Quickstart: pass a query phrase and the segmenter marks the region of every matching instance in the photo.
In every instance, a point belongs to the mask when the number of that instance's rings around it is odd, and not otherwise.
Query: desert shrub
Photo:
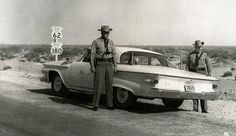
[[[47,47],[37,47],[32,49],[27,53],[23,56],[28,60],[26,61],[32,62],[30,61],[38,62],[40,61],[40,57],[43,55],[48,56],[50,55],[50,50],[49,46],[45,46]]]
[[[231,60],[236,60],[236,53],[234,54],[233,54],[231,58],[233,59]]]
[[[0,57],[1,57],[1,60],[8,60],[8,59],[11,59],[14,58],[15,56],[14,56],[16,54],[16,52],[14,52],[11,50],[8,49],[8,48],[4,48],[0,50]],[[15,50],[14,50],[15,51]],[[13,54],[14,54],[14,55]]]
[[[232,57],[233,53],[231,49],[216,49],[214,50],[208,51],[208,55],[212,58],[216,58],[229,59]]]
[[[14,58],[16,55],[17,54],[21,52],[21,45],[20,47],[16,46],[13,46],[9,45],[9,47],[1,48],[0,49],[0,56],[2,59],[3,57],[5,61],[6,60]]]
[[[5,52],[7,52],[9,54],[15,54],[21,52],[22,47],[21,46],[13,45],[11,46],[10,46],[6,48],[5,47]]]
[[[11,59],[15,57],[14,55],[2,55],[4,56],[0,56],[1,60],[7,60]]]
[[[228,71],[224,72],[224,74],[220,77],[228,77],[233,75],[231,71]]]
[[[60,56],[63,58],[71,56],[70,57],[80,56],[84,51],[85,53],[85,49],[84,48],[76,47],[67,47],[63,48],[63,54]]]
[[[229,64],[229,61],[226,59],[220,57],[216,57],[218,58],[215,58],[215,63],[220,63],[220,62],[224,64]]]
[[[230,64],[232,60],[235,61],[236,59],[236,52],[235,48],[230,47],[224,48],[220,47],[222,48],[217,48],[210,50],[209,48],[208,52],[208,56],[209,54],[210,58],[214,58],[215,62],[215,63]]]
[[[12,67],[7,65],[8,66],[4,66],[3,69],[4,70],[12,69]]]
[[[28,61],[32,61],[33,57],[34,57],[33,53],[29,52],[30,53],[26,53],[24,56],[27,60]]]
[[[12,59],[16,56],[9,54],[8,53],[5,57],[7,58],[5,59]]]

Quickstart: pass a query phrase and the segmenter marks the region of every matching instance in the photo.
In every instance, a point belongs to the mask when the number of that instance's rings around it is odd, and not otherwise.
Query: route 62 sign
[[[52,43],[51,46],[52,46],[50,52],[51,50],[51,54],[54,55],[61,55],[63,52],[62,43]]]
[[[63,28],[61,27],[55,26],[57,27],[52,27],[52,31],[51,35],[53,39],[59,39],[63,37],[62,34],[62,32]]]

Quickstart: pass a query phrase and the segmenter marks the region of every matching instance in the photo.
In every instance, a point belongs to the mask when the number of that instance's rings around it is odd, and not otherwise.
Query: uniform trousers
[[[202,111],[207,111],[207,100],[200,100],[201,107]],[[198,99],[194,99],[193,102],[193,110],[198,111],[199,107],[198,109],[199,105],[199,100]],[[206,74],[206,70],[198,70],[197,73]]]
[[[202,111],[207,111],[207,100],[200,100],[201,107]],[[193,110],[198,111],[199,104],[199,100],[198,99],[194,99],[193,102]]]
[[[94,80],[94,90],[93,105],[94,107],[98,107],[99,105],[100,98],[102,91],[103,93],[105,88],[106,94],[107,106],[109,107],[113,107],[113,86],[112,88],[113,80],[113,67],[114,67],[112,62],[106,61],[98,61],[96,65],[96,70]]]

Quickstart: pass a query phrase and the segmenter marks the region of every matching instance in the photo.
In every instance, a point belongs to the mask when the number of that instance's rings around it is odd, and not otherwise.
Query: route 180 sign
[[[52,43],[51,46],[52,46],[50,52],[51,50],[51,54],[54,55],[61,55],[63,52],[62,43]]]

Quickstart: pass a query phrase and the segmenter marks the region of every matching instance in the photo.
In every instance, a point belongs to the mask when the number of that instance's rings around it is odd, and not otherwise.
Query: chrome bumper
[[[145,97],[158,98],[166,98],[183,99],[198,99],[213,100],[217,100],[219,97],[219,93],[215,92],[208,92],[200,93],[188,92],[172,91],[155,90],[151,90],[150,92],[149,90],[148,96]]]

